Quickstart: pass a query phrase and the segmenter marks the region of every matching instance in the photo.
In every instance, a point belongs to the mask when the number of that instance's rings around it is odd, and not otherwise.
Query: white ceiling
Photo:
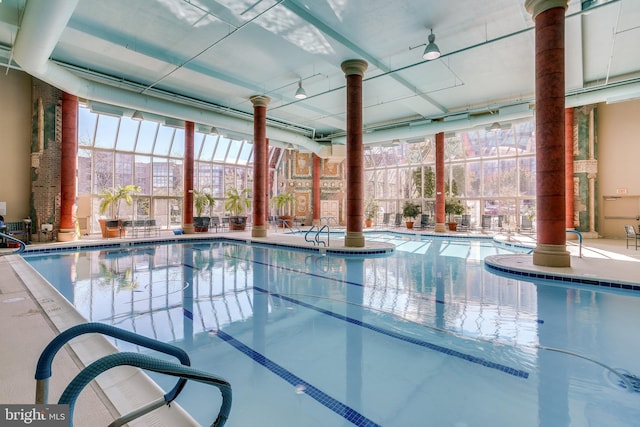
[[[363,114],[366,144],[387,138],[394,132],[411,136],[407,129],[435,130],[428,127],[431,119],[464,119],[459,126],[470,126],[517,117],[534,101],[534,24],[522,0],[187,0],[87,0],[63,0],[2,0],[0,7],[0,66],[25,70],[50,83],[82,97],[94,93],[91,84],[114,86],[113,95],[95,95],[97,100],[124,107],[124,115],[137,109],[251,133],[252,95],[269,95],[267,136],[305,146],[305,140],[345,142],[345,78],[339,64],[348,59],[363,59],[370,63],[363,82]],[[566,15],[566,92],[577,103],[640,94],[640,27],[640,0],[588,1],[595,6],[583,13],[580,0],[571,0]],[[79,81],[59,80],[50,67],[29,66],[24,54],[14,47],[19,39],[32,51],[44,43],[41,54],[77,77]],[[435,61],[422,60],[422,53],[431,27],[443,55]],[[309,97],[301,101],[293,98],[300,78]],[[244,127],[224,122],[224,115],[250,124]],[[44,8],[47,20],[26,19]],[[196,107],[187,112],[171,106]],[[133,98],[122,96],[130,91],[140,96]],[[159,105],[145,99],[161,99]]]

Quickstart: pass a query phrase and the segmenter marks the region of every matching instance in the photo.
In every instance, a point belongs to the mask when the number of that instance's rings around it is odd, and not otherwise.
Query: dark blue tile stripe
[[[379,425],[353,409],[323,392],[316,387],[302,379],[266,357],[247,346],[222,330],[217,330],[217,336],[229,344],[283,379],[290,384],[297,387],[303,386],[306,390],[304,392],[315,400],[353,424],[357,426],[366,427],[375,427]]]
[[[390,331],[365,322],[332,312],[292,298],[265,290],[254,286],[254,289],[278,298],[304,307],[338,319],[402,341],[410,343],[451,356],[459,358],[469,362],[479,364],[486,367],[498,370],[504,373],[526,379],[530,376],[528,372],[490,361],[441,346],[425,341],[409,337],[396,332]]]

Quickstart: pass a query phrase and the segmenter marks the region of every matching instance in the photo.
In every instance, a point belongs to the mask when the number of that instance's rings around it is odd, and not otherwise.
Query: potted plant
[[[225,196],[226,198],[224,206],[226,211],[230,212],[229,221],[229,230],[244,230],[246,226],[247,215],[244,215],[246,209],[250,206],[249,191],[248,189],[239,190],[235,187],[231,187],[226,191]]]
[[[275,205],[276,210],[279,214],[279,226],[284,227],[286,221],[288,226],[292,226],[295,218],[293,214],[293,210],[295,202],[295,198],[293,194],[289,192],[284,192],[272,197],[272,201]]]
[[[377,214],[379,209],[378,205],[373,197],[368,197],[365,202],[364,212],[365,216],[365,224],[366,228],[371,227],[373,220]]]
[[[193,219],[195,232],[207,232],[210,224],[210,217],[211,209],[215,206],[215,201],[212,195],[206,192],[194,190],[194,202],[196,211],[196,215]],[[204,209],[208,207],[209,209],[209,216],[202,216]]]
[[[413,228],[414,221],[416,216],[420,214],[420,205],[414,203],[410,201],[406,201],[403,206],[403,217],[407,219],[406,226],[409,230]],[[411,221],[407,220],[411,218]]]
[[[120,237],[122,229],[119,214],[120,205],[123,199],[130,207],[133,201],[133,196],[141,191],[141,187],[133,184],[123,186],[117,185],[116,187],[104,189],[99,193],[100,201],[99,210],[102,215],[109,208],[111,208],[112,220],[102,219],[99,220],[101,227],[103,237]],[[107,227],[107,221],[111,222],[115,221],[118,223],[117,227]]]
[[[464,206],[459,199],[455,198],[447,198],[445,201],[445,213],[448,214],[449,220],[448,225],[450,231],[457,231],[457,223],[455,220],[455,215],[461,215],[465,210]]]

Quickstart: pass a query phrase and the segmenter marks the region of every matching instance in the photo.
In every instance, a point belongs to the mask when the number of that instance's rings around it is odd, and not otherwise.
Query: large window
[[[99,193],[104,189],[120,185],[136,184],[142,189],[132,206],[121,205],[120,214],[122,218],[141,219],[153,218],[162,226],[169,227],[181,225],[184,185],[184,129],[172,127],[152,121],[139,121],[126,117],[117,117],[93,112],[85,106],[79,108],[78,196],[91,202],[79,204],[78,217],[91,217],[91,232],[99,231],[98,218]],[[253,146],[251,141],[235,140],[216,134],[203,133],[196,129],[194,140],[194,189],[208,191],[218,200],[214,209],[215,213],[222,214],[224,193],[229,186],[244,188],[252,185]]]
[[[455,191],[473,218],[473,223],[480,224],[481,215],[500,215],[514,222],[535,207],[535,145],[533,137],[534,121],[529,121],[496,131],[484,129],[468,131],[445,136],[445,189],[450,194]],[[374,197],[387,213],[400,212],[404,201],[413,200],[421,204],[423,213],[434,214],[435,190],[435,139],[432,134],[421,138],[414,138],[405,141],[395,140],[378,146],[368,147],[365,151],[365,197]]]

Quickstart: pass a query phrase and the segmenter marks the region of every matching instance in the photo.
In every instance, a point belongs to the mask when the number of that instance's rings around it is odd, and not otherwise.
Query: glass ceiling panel
[[[149,121],[142,121],[141,124],[137,142],[136,147],[136,152],[141,153],[151,153],[155,139],[158,127],[157,123]]]
[[[220,138],[216,147],[213,160],[215,161],[224,162],[230,142],[230,140],[222,136],[220,136]]]
[[[128,117],[122,117],[120,122],[120,126],[116,143],[116,149],[124,151],[133,151],[135,146],[135,142],[140,122],[132,119]]]
[[[249,161],[250,157],[251,159],[253,145],[245,141],[242,147],[240,154],[238,158],[237,164],[242,165],[247,165]]]
[[[119,118],[106,115],[99,115],[95,141],[95,147],[113,149],[115,144],[116,131],[118,130]]]
[[[165,126],[161,124],[157,135],[153,153],[155,155],[168,156],[171,144],[175,130],[175,128]]]
[[[225,162],[228,163],[236,164],[241,145],[243,144],[243,141],[233,140],[231,140],[226,160]]]
[[[175,157],[182,158],[184,155],[185,138],[185,134],[184,129],[176,129],[171,148],[170,156]],[[194,135],[194,145],[195,143],[195,139],[197,139],[197,135]]]
[[[87,108],[82,107],[79,108],[78,131],[78,141],[79,145],[89,146],[93,145],[93,141],[97,119],[97,115],[93,113]]]
[[[207,135],[204,142],[201,153],[200,158],[201,161],[211,161],[216,144],[216,142],[219,136],[217,135]]]

